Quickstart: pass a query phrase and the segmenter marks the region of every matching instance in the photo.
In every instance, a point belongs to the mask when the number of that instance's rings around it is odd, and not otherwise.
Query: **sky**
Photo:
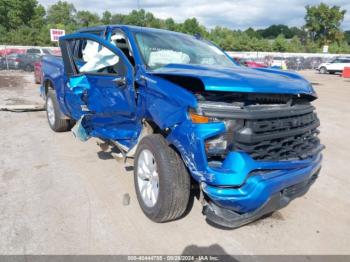
[[[265,28],[273,24],[284,24],[290,26],[301,26],[304,24],[305,6],[318,4],[322,1],[308,0],[104,0],[100,1],[92,0],[71,0],[77,10],[87,10],[101,14],[106,10],[115,13],[127,14],[134,9],[142,8],[153,13],[156,17],[165,19],[171,17],[177,22],[182,22],[188,18],[196,17],[200,23],[209,28],[217,26],[224,26],[233,29],[245,29],[252,27],[256,29]],[[348,11],[342,24],[343,30],[350,30],[350,0],[335,0],[329,1],[325,0],[322,2],[332,5],[337,5]],[[38,0],[38,2],[47,7],[59,0]]]

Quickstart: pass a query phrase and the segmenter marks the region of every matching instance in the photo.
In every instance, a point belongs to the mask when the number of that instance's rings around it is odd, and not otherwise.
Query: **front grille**
[[[320,141],[318,137],[319,132],[317,128],[319,125],[319,120],[314,112],[310,112],[306,114],[276,118],[264,119],[255,119],[245,120],[243,127],[234,131],[233,136],[233,142],[232,146],[234,150],[243,151],[249,154],[253,159],[258,160],[272,161],[298,159],[305,159],[317,153],[316,150],[321,150]]]
[[[228,121],[232,121],[232,128],[228,128],[225,138],[229,141],[228,151],[242,151],[250,155],[253,159],[263,161],[298,160],[305,159],[315,155],[323,149],[318,136],[319,132],[318,128],[320,123],[312,105],[307,102],[302,103],[292,104],[269,105],[265,104],[238,108],[233,106],[231,110],[227,107],[217,107],[213,104],[202,106],[202,110],[205,115]]]

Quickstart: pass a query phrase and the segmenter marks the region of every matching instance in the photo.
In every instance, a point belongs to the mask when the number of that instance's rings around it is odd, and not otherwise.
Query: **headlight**
[[[213,122],[222,122],[225,124],[226,130],[225,132],[214,137],[211,137],[205,140],[205,147],[206,153],[208,157],[214,157],[216,156],[221,157],[227,155],[228,151],[232,149],[233,133],[234,129],[239,127],[242,121],[240,120],[225,119],[221,119],[213,117],[208,117],[203,115],[200,109],[196,110],[191,108],[188,112],[189,117],[193,123],[200,124],[208,123]]]
[[[208,156],[221,156],[226,154],[226,153],[228,142],[227,142],[225,134],[219,136],[206,140],[205,143],[206,152]]]

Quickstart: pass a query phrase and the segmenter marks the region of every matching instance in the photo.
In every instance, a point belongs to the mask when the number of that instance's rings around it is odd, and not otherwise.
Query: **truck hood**
[[[290,72],[266,68],[248,68],[239,66],[231,67],[224,67],[196,65],[171,64],[149,72],[150,74],[160,76],[182,76],[196,78],[202,82],[205,90],[208,91],[244,92],[264,93],[287,94],[303,94],[316,96],[315,92],[312,87],[311,83],[298,74]]]

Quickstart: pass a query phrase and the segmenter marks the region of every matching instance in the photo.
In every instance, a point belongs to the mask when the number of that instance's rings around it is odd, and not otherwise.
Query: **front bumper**
[[[225,208],[219,206],[212,202],[210,202],[204,206],[203,210],[203,214],[207,217],[207,222],[215,224],[223,227],[230,228],[236,228],[254,221],[268,214],[284,207],[289,204],[292,200],[305,194],[316,179],[318,175],[319,170],[308,179],[295,185],[286,188],[278,192],[273,194],[262,206],[254,211],[241,214]]]
[[[207,205],[204,210],[208,219],[215,221],[214,217],[219,221],[218,223],[226,226],[235,227],[250,222],[267,213],[283,207],[296,197],[300,195],[300,191],[293,195],[286,196],[283,192],[288,191],[288,188],[297,187],[297,185],[303,185],[301,191],[306,192],[316,177],[321,167],[322,156],[321,152],[324,146],[320,145],[314,149],[312,156],[303,160],[267,161],[259,161],[255,160],[245,153],[240,151],[233,151],[228,154],[225,159],[220,165],[214,166],[207,162],[204,141],[208,138],[224,132],[226,127],[221,123],[212,123],[197,125],[189,123],[185,123],[178,126],[171,132],[167,138],[170,143],[176,146],[191,173],[192,177],[201,184],[202,190],[208,198]],[[232,221],[226,223],[224,220]]]
[[[231,187],[226,186],[222,187],[213,185],[203,182],[202,187],[203,192],[208,196],[210,200],[220,206],[234,211],[238,213],[247,213],[257,210],[267,202],[271,196],[282,191],[287,188],[310,180],[318,171],[321,167],[322,154],[319,154],[318,156],[309,161],[309,163],[304,163],[306,166],[298,167],[284,166],[284,169],[277,169],[276,165],[273,169],[273,163],[271,163],[270,167],[257,169],[249,173],[247,178],[241,186]]]

